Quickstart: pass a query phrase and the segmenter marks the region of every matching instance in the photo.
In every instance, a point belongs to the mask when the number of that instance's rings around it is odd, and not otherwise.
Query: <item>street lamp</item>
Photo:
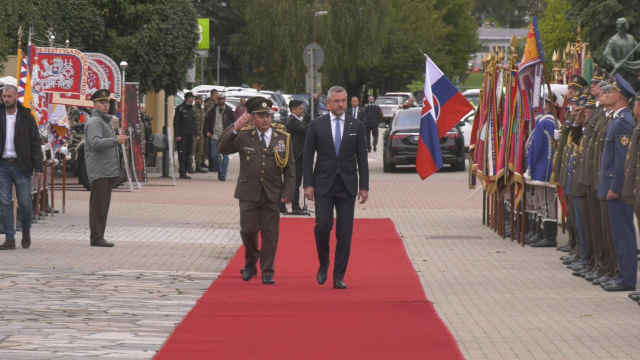
[[[319,16],[323,16],[328,14],[328,11],[318,11],[320,12],[316,12],[314,18],[314,35],[313,42],[316,43],[317,24],[317,20]]]

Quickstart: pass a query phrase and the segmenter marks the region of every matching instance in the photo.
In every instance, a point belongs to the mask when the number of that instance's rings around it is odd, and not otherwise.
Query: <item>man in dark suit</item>
[[[347,109],[346,114],[353,117],[357,119],[363,123],[365,123],[366,117],[366,115],[364,111],[359,106],[359,100],[357,96],[353,96],[351,99],[351,105],[352,106]]]
[[[363,205],[368,199],[369,184],[367,154],[364,126],[362,122],[344,112],[347,106],[347,95],[344,88],[336,86],[328,90],[327,103],[331,110],[329,114],[321,116],[310,123],[307,133],[303,158],[304,188],[306,199],[315,201],[316,216],[315,237],[320,267],[317,274],[318,283],[323,285],[327,278],[327,272],[330,262],[330,250],[329,245],[330,235],[333,225],[333,210],[336,209],[336,234],[337,242],[333,275],[333,284],[335,289],[347,289],[343,280],[349,260],[356,195]],[[312,164],[317,154],[315,169]]]
[[[300,198],[300,186],[302,185],[303,165],[303,153],[308,124],[301,118],[304,112],[304,107],[302,101],[293,99],[289,102],[290,114],[286,122],[286,128],[291,137],[293,155],[293,159],[295,163],[295,190],[292,202],[292,215],[301,215]]]

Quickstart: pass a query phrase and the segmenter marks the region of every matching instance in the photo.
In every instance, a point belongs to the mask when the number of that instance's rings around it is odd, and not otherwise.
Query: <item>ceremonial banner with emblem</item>
[[[523,114],[526,121],[533,120],[532,109],[540,106],[542,78],[542,72],[543,64],[545,60],[539,33],[536,16],[534,16],[529,28],[529,32],[522,60],[518,73],[518,86],[524,103]]]
[[[443,164],[439,140],[474,108],[468,101],[433,62],[427,56],[426,64],[423,105],[416,163],[417,172],[423,180],[441,168]]]

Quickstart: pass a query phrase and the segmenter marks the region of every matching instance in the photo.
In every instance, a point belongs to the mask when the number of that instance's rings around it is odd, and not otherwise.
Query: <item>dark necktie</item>
[[[341,143],[341,133],[340,124],[341,118],[336,118],[335,132],[335,136],[334,143],[335,147],[336,155],[338,155]]]
[[[261,133],[261,143],[264,149],[267,149],[267,145],[265,139],[265,134],[263,133]]]

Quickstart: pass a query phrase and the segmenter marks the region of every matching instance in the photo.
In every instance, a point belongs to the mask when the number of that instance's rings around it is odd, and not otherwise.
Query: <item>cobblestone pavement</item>
[[[215,174],[198,174],[191,180],[179,180],[176,188],[170,181],[151,174],[150,185],[133,193],[118,188],[113,197],[106,238],[117,243],[113,249],[99,249],[88,246],[88,192],[76,189],[67,193],[66,213],[47,218],[33,228],[32,249],[0,252],[0,359],[94,358],[99,357],[151,359],[171,332],[224,267],[240,245],[237,202],[232,196],[238,169],[237,158],[232,158],[227,182],[219,182]],[[380,152],[370,156],[371,190],[369,203],[357,206],[356,216],[362,218],[387,217],[393,219],[419,274],[427,296],[453,334],[467,359],[629,359],[640,350],[640,308],[623,293],[607,293],[570,273],[557,259],[561,254],[553,249],[522,248],[507,240],[503,240],[481,224],[481,194],[467,188],[467,172],[454,172],[446,168],[422,182],[413,169],[401,169],[395,174],[383,174]],[[56,207],[60,207],[60,192],[56,192]]]

